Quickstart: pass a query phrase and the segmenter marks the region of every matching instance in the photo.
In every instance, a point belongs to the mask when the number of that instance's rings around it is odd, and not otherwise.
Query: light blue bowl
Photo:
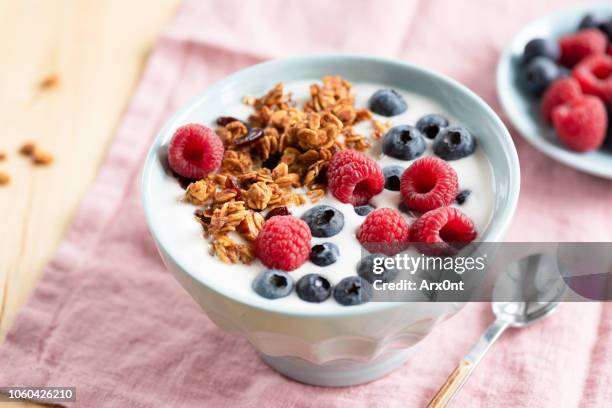
[[[587,153],[579,153],[573,152],[560,144],[553,128],[544,122],[539,112],[539,99],[529,95],[522,90],[518,84],[520,60],[525,44],[530,40],[537,37],[558,38],[568,33],[575,32],[583,16],[589,12],[593,12],[603,16],[612,16],[612,4],[585,4],[563,9],[537,19],[525,26],[512,40],[502,54],[497,67],[497,92],[502,106],[512,124],[528,142],[545,154],[567,165],[591,174],[612,179],[612,152],[599,150]]]
[[[231,279],[232,271],[217,263],[201,266],[202,258],[184,249],[193,237],[177,231],[175,218],[167,210],[177,200],[167,188],[176,188],[176,182],[164,167],[164,149],[176,128],[186,123],[195,122],[210,124],[223,113],[226,105],[240,100],[245,95],[261,95],[277,83],[308,79],[317,79],[330,74],[339,74],[353,82],[371,82],[416,93],[431,99],[473,131],[491,164],[495,184],[494,213],[488,226],[479,238],[484,241],[499,241],[510,224],[518,201],[520,174],[517,154],[509,133],[492,109],[469,89],[445,77],[403,62],[358,55],[320,55],[271,61],[242,70],[213,85],[173,116],[160,131],[146,158],[142,183],[142,198],[148,225],[166,266],[219,327],[247,338],[269,365],[289,377],[310,384],[330,386],[343,386],[363,383],[380,377],[404,363],[417,344],[445,317],[457,311],[459,305],[448,302],[374,302],[352,307],[341,307],[333,303],[313,304],[305,302],[290,302],[279,304],[251,293],[238,295],[228,286],[221,286],[212,279],[214,273],[224,273]],[[221,269],[213,272],[215,265]]]

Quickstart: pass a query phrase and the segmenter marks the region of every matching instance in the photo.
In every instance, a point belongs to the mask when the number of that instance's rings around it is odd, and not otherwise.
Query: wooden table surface
[[[0,0],[0,150],[8,153],[8,158],[0,163],[0,171],[8,172],[12,179],[9,185],[0,187],[0,342],[39,278],[45,265],[63,237],[80,202],[96,175],[114,133],[143,69],[152,46],[160,31],[176,10],[179,0]],[[28,159],[16,153],[25,140],[31,140],[54,155],[56,160],[50,167],[33,166]],[[56,78],[48,87],[40,86],[46,78]],[[25,407],[33,404],[6,404],[1,407]]]

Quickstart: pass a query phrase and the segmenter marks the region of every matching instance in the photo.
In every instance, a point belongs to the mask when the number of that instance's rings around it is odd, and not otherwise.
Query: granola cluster
[[[219,171],[189,185],[185,193],[185,199],[189,202],[201,206],[196,215],[211,242],[212,253],[226,263],[250,263],[254,258],[254,242],[265,221],[261,212],[304,204],[307,198],[314,202],[324,197],[326,190],[326,179],[325,174],[330,159],[337,152],[348,148],[362,151],[371,147],[368,138],[356,132],[353,127],[356,123],[367,120],[372,121],[373,133],[371,137],[378,140],[391,125],[374,120],[369,110],[355,108],[351,84],[339,76],[327,76],[322,79],[322,85],[314,84],[310,86],[310,98],[301,109],[292,100],[291,93],[285,93],[283,85],[279,83],[265,95],[259,98],[245,97],[243,102],[255,108],[247,123],[232,117],[222,117],[218,119],[216,132],[225,145],[225,155]]]

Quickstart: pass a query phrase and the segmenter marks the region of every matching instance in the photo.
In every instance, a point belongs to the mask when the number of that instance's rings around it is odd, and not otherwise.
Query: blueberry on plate
[[[344,225],[344,218],[343,213],[333,207],[326,205],[318,205],[307,211],[301,218],[306,222],[310,229],[313,237],[330,237],[340,232]]]
[[[336,262],[339,256],[339,251],[338,247],[334,244],[330,242],[326,242],[322,244],[317,244],[312,247],[309,256],[310,261],[316,265],[321,266],[327,266],[332,264]]]
[[[475,138],[472,135],[466,128],[457,126],[452,126],[443,130],[434,140],[433,147],[434,154],[443,159],[448,161],[453,160],[457,160],[468,156],[475,152],[476,144]]]
[[[348,306],[361,304],[369,302],[373,296],[373,287],[368,281],[358,276],[350,276],[341,280],[335,287],[333,293],[335,299],[340,305]]]
[[[403,160],[413,160],[422,155],[426,147],[423,135],[421,133],[417,128],[409,125],[399,125],[388,130],[383,139],[382,146],[383,153],[391,157]]]
[[[403,167],[395,165],[388,166],[383,168],[383,172],[385,180],[385,186],[384,184],[385,189],[392,191],[400,191],[400,180],[401,176],[404,171]]]
[[[252,282],[252,287],[255,292],[261,296],[268,299],[275,299],[284,297],[290,294],[293,288],[294,284],[293,280],[289,274],[283,271],[275,270],[265,270],[258,275]]]
[[[436,114],[429,114],[422,117],[417,121],[416,126],[419,131],[426,137],[430,139],[434,139],[440,131],[441,129],[446,128],[449,124],[448,120],[444,116]]]
[[[396,278],[399,272],[396,268],[387,268],[385,265],[385,260],[389,258],[383,254],[371,254],[362,258],[357,265],[357,274],[364,279],[373,284],[377,280],[384,282],[391,282]]]
[[[598,27],[602,32],[608,36],[609,37],[607,38],[612,40],[612,18],[609,19],[601,23]]]
[[[407,108],[407,104],[402,96],[396,91],[392,89],[380,89],[371,96],[369,100],[369,109],[373,112],[386,117],[395,116],[405,112]]]
[[[522,75],[523,86],[528,92],[537,96],[543,93],[546,88],[555,80],[562,76],[562,72],[558,65],[550,59],[543,57],[537,57],[532,60],[523,68]]]
[[[375,207],[374,207],[370,205],[364,205],[360,206],[355,206],[354,209],[355,213],[359,215],[360,216],[366,216],[370,213],[375,210]]]
[[[578,30],[581,30],[591,28],[598,28],[603,22],[601,18],[592,13],[589,13],[585,15],[584,16],[581,20],[578,27]]]
[[[296,292],[299,298],[305,301],[315,303],[319,303],[324,301],[330,297],[332,291],[330,282],[322,276],[317,274],[306,274],[296,282]]]
[[[547,38],[536,38],[529,41],[525,46],[523,56],[523,62],[527,63],[536,58],[537,57],[544,57],[553,61],[558,61],[560,55],[560,51],[558,43],[556,40]]]
[[[471,192],[470,190],[464,190],[460,192],[459,192],[456,197],[455,200],[459,205],[463,205],[466,201]]]

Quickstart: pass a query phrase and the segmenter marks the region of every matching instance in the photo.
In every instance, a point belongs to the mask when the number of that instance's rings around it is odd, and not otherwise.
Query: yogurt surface
[[[158,216],[167,217],[162,223],[162,234],[168,234],[176,243],[181,259],[188,259],[194,275],[205,274],[215,287],[223,288],[245,302],[257,297],[257,302],[265,301],[277,306],[281,310],[285,308],[317,308],[322,311],[346,307],[338,304],[332,297],[319,304],[306,302],[300,299],[294,291],[287,297],[274,300],[263,299],[252,290],[251,284],[256,275],[266,268],[257,260],[250,265],[238,264],[225,264],[210,254],[210,242],[203,237],[202,227],[194,220],[193,214],[197,206],[181,201],[184,191],[175,179],[168,176],[162,189],[163,193],[159,198],[161,207],[168,209]],[[356,214],[352,205],[341,203],[328,192],[325,198],[314,204],[307,200],[305,205],[288,208],[296,218],[316,205],[326,204],[335,207],[344,214],[344,228],[337,235],[327,238],[312,238],[312,245],[330,241],[338,246],[340,254],[337,262],[323,268],[308,261],[299,268],[289,273],[296,281],[305,274],[316,273],[325,277],[334,285],[343,278],[356,274],[356,266],[364,253],[356,237],[356,231],[365,218]],[[478,233],[477,241],[493,216],[495,185],[490,164],[480,147],[477,146],[475,153],[462,159],[447,162],[458,172],[459,191],[470,190],[471,194],[463,205],[453,204],[472,219]],[[374,114],[375,118],[383,122],[390,120],[393,126],[403,124],[414,125],[419,118],[427,114],[440,114],[448,118],[450,125],[462,125],[461,119],[449,115],[436,103],[417,94],[396,89],[406,100],[409,108],[402,114],[388,118]],[[310,98],[309,87],[312,83],[321,82],[317,78],[284,83],[286,92],[292,92],[292,99],[301,107]],[[352,82],[356,108],[367,107],[368,100],[373,93],[386,86],[373,83]],[[382,154],[381,149],[382,140],[371,140],[372,147],[366,153],[376,160],[383,168],[390,165],[398,165],[406,168],[413,162],[396,159]],[[252,111],[252,107],[244,105],[241,100],[221,100],[223,115],[245,120]],[[377,208],[389,207],[397,210],[401,200],[400,192],[385,190],[369,202]],[[369,137],[373,131],[370,121],[365,121],[353,126],[357,132]],[[432,140],[425,137],[427,148],[421,157],[432,156]],[[478,142],[480,136],[477,129],[469,129]],[[402,212],[411,225],[415,217]],[[214,128],[214,117],[205,125]]]

